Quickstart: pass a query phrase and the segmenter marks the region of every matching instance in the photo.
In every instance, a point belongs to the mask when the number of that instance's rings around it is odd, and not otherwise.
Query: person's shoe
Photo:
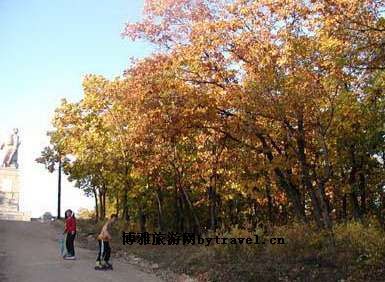
[[[108,263],[110,262],[105,262],[105,265],[106,269],[111,270],[113,270],[113,268],[112,264]]]
[[[101,264],[97,264],[94,269],[97,270],[104,270],[102,271],[108,270],[112,270],[112,265],[111,268],[105,263],[99,263]]]
[[[95,270],[103,270],[103,266],[100,261],[97,261],[95,266]]]
[[[66,260],[76,260],[76,257],[74,256],[67,256],[63,258]]]

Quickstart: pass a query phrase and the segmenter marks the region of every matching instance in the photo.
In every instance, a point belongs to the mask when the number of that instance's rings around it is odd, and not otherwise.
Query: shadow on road
[[[6,252],[4,251],[2,246],[0,244],[0,281],[3,282],[7,282],[8,280],[3,271],[5,268],[7,263],[7,259]],[[0,238],[3,238],[4,234],[4,227],[2,226],[0,226]],[[1,194],[0,197],[1,199]],[[1,191],[0,193],[2,193]]]
[[[4,203],[5,197],[5,193],[1,191],[0,192],[0,205]]]

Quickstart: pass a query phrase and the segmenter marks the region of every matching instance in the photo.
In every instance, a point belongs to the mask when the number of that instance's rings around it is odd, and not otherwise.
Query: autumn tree
[[[40,157],[36,158],[36,162],[44,165],[47,170],[52,174],[55,170],[55,166],[57,166],[58,176],[58,184],[57,205],[57,218],[61,220],[61,195],[62,173],[62,168],[68,163],[68,159],[64,157],[63,156],[55,147],[56,146],[47,146],[42,150],[41,155]]]
[[[320,228],[331,229],[333,222],[352,218],[358,220],[374,215],[385,222],[381,214],[385,206],[384,182],[381,176],[384,172],[384,105],[383,38],[385,27],[381,1],[368,0],[334,1],[262,1],[147,0],[143,20],[126,25],[122,34],[132,40],[146,40],[157,47],[157,52],[143,59],[133,61],[121,77],[110,80],[98,75],[88,75],[83,82],[84,98],[76,103],[63,102],[57,109],[53,124],[55,129],[50,142],[72,161],[64,169],[77,186],[95,197],[97,216],[103,218],[108,204],[128,222],[137,222],[141,231],[150,229],[201,232],[207,229],[230,229],[236,226],[253,229],[259,226],[284,224],[294,220],[313,222]]]

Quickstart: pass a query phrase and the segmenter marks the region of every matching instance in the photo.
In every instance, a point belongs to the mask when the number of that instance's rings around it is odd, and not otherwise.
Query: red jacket
[[[67,218],[65,222],[65,229],[64,231],[69,233],[74,232],[76,232],[76,221],[74,217],[72,216],[71,216]]]

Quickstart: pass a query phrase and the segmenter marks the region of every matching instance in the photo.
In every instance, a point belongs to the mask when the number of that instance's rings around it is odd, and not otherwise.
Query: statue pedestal
[[[11,220],[26,221],[30,221],[30,216],[20,211],[19,203],[20,195],[20,178],[19,171],[15,168],[0,168],[0,220]]]

